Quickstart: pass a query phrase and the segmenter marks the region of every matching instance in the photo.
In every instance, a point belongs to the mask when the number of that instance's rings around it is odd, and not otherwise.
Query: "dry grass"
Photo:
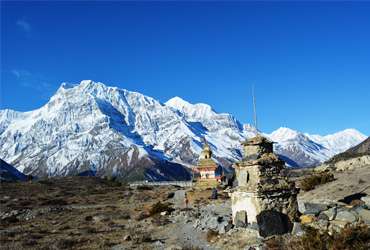
[[[207,232],[207,233],[206,237],[208,242],[214,242],[217,238],[219,236],[218,232],[211,229],[210,228]]]
[[[324,184],[330,182],[334,180],[334,176],[332,173],[326,172],[321,172],[323,173],[314,174],[310,176],[307,177],[300,182],[300,186],[302,190],[306,191],[313,190],[316,186]]]
[[[132,220],[128,223],[131,218],[135,218],[143,211],[149,211],[153,202],[166,200],[169,192],[174,191],[172,187],[156,187],[145,191],[133,189],[123,185],[116,185],[113,181],[89,177],[67,177],[23,183],[2,183],[0,193],[1,211],[6,212],[16,210],[22,214],[25,208],[35,216],[28,220],[17,218],[18,215],[0,221],[0,249],[48,249],[52,246],[56,249],[110,249],[113,245],[122,244],[134,248],[135,241],[125,241],[123,235],[130,235],[134,239],[133,228],[140,226],[146,230],[141,233],[150,235],[152,229],[147,226],[153,224],[149,221],[140,221]],[[150,246],[151,239],[137,235],[138,240],[142,249]],[[159,221],[160,225],[168,222]],[[165,207],[160,208],[156,208],[158,212]],[[169,205],[164,208],[169,210]]]
[[[269,250],[278,250],[282,249],[291,250],[350,250],[354,249],[359,250],[365,250],[370,249],[370,229],[366,225],[362,224],[360,225],[352,226],[348,225],[338,233],[331,235],[327,232],[320,232],[319,230],[309,227],[304,228],[305,234],[301,237],[296,237],[288,238],[283,236],[275,237],[266,240],[266,248]]]

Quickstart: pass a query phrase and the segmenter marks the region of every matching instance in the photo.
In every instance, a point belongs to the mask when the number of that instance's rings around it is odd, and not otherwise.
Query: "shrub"
[[[312,175],[306,178],[301,181],[300,186],[303,189],[301,190],[308,191],[314,189],[316,186],[330,182],[334,180],[334,175],[331,173],[327,172],[323,172],[321,173]]]
[[[70,249],[74,247],[75,247],[75,246],[78,242],[77,240],[73,239],[62,239],[56,243],[57,248],[62,249]]]
[[[297,250],[343,250],[348,250],[352,249],[361,250],[370,249],[370,229],[364,224],[360,225],[348,225],[339,232],[332,235],[329,235],[328,231],[321,232],[318,230],[311,227],[304,227],[305,233],[302,237],[293,240],[289,242],[284,246],[280,249]],[[271,248],[267,243],[267,249],[279,249],[274,247],[279,244],[270,244]]]
[[[153,187],[151,186],[144,185],[142,186],[137,186],[136,189],[139,190],[153,190]]]
[[[41,205],[54,206],[63,206],[68,205],[67,201],[66,201],[63,199],[50,199],[52,200],[47,200],[41,203]]]
[[[362,250],[369,249],[370,247],[370,229],[367,225],[363,224],[355,226],[348,225],[338,234],[334,236],[334,240],[332,248],[335,249],[353,249]]]
[[[38,183],[49,186],[53,185],[53,182],[51,180],[47,179],[42,179],[38,181]]]
[[[211,229],[210,228],[207,232],[207,236],[205,237],[207,237],[207,241],[210,242],[214,241],[218,236],[219,235],[218,232]]]
[[[170,205],[170,203],[162,203],[159,201],[153,205],[149,211],[149,215],[152,216],[156,214],[158,214],[165,211],[169,213],[170,213],[174,210]]]

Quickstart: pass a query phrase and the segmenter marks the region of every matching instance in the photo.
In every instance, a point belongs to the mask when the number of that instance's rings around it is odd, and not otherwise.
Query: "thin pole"
[[[254,89],[254,83],[252,86],[253,105],[254,116],[254,125],[256,130],[258,131],[257,124],[257,118],[256,105],[256,101]]]

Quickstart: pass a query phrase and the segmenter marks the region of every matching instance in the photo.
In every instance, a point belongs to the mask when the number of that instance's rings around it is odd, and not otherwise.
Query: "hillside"
[[[15,168],[7,163],[1,159],[0,160],[0,182],[6,182],[21,181],[25,181],[27,180],[27,176],[20,172]]]
[[[368,138],[359,144],[349,149],[342,153],[336,155],[324,163],[327,164],[334,164],[341,161],[344,161],[355,158],[369,155],[370,157],[370,137],[368,137]]]

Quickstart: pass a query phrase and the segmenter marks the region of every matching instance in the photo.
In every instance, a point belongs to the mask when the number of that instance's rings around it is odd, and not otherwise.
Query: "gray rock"
[[[311,214],[318,215],[320,212],[328,209],[328,205],[326,204],[317,203],[313,203],[302,201],[298,201],[298,209],[300,213],[305,214]]]
[[[330,223],[328,227],[329,233],[332,234],[336,232],[340,232],[345,226],[345,225],[349,223],[345,221],[336,220],[332,220],[334,221],[330,221]]]
[[[328,221],[329,219],[329,218],[325,213],[321,212],[317,218],[319,219],[317,220],[321,220]]]
[[[321,231],[325,231],[327,230],[329,225],[329,221],[327,220],[317,220],[310,224],[310,227],[312,227]]]
[[[328,217],[328,220],[334,220],[337,214],[337,207],[332,207],[334,208],[331,208],[327,210],[322,212],[322,213],[319,215],[324,214]]]
[[[96,215],[92,217],[92,220],[95,222],[99,222],[106,221],[110,220],[108,219],[110,218],[104,215]]]
[[[370,210],[362,208],[363,207],[357,207],[355,211],[356,211],[356,212],[360,218],[360,220],[364,222],[365,224],[370,225]]]
[[[113,250],[126,250],[131,248],[128,246],[126,246],[122,244],[119,244],[114,246],[110,249]]]
[[[365,196],[360,199],[365,202],[365,204],[369,209],[370,207],[370,196]]]
[[[296,222],[293,223],[293,228],[291,234],[297,236],[301,236],[305,233],[304,232],[300,223]]]
[[[220,223],[218,228],[218,232],[221,234],[227,233],[228,231],[232,229],[233,226],[232,221],[224,221]]]
[[[247,215],[246,211],[237,211],[235,215],[234,222],[236,227],[240,227],[244,228],[247,227],[248,222],[247,219]]]
[[[349,211],[344,209],[342,209],[338,210],[338,211],[335,219],[341,221],[352,223],[357,221],[357,218],[355,214]]]

